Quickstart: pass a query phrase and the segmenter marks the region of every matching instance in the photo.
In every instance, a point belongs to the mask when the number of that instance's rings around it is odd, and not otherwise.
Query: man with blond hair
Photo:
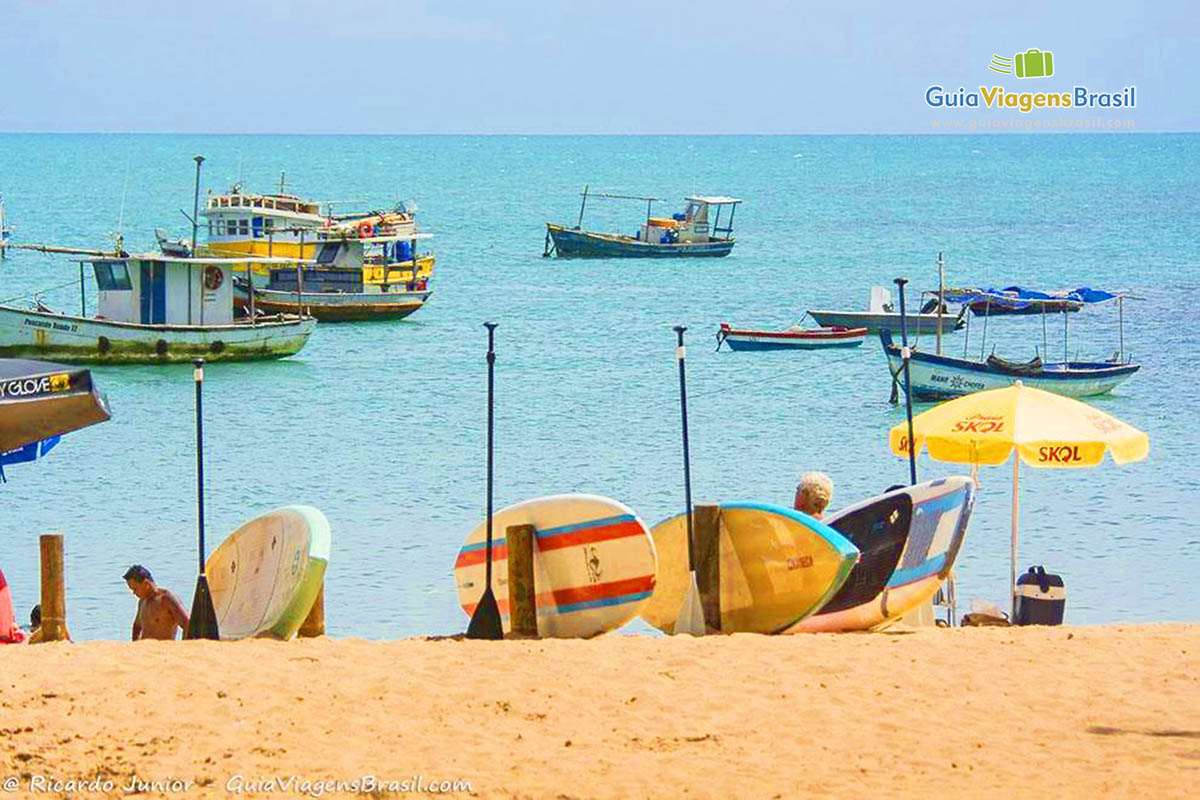
[[[833,483],[830,477],[823,472],[811,471],[803,475],[797,487],[794,500],[794,508],[817,519],[821,519],[823,514],[831,499],[833,490]]]

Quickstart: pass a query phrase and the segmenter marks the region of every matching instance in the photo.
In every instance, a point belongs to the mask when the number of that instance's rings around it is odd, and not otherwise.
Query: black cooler
[[[1061,576],[1049,573],[1041,566],[1033,566],[1018,578],[1016,589],[1015,625],[1062,625],[1065,610],[1066,594],[1064,582]]]

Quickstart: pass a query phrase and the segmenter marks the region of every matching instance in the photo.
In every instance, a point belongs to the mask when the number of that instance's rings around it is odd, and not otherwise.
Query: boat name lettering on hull
[[[41,329],[54,330],[73,333],[78,331],[78,325],[67,323],[51,322],[26,318],[22,321],[25,326],[33,327]]]

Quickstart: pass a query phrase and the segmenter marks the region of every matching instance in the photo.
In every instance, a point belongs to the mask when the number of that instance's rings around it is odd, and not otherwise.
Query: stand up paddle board
[[[588,638],[619,628],[635,617],[655,588],[657,565],[655,546],[645,525],[628,506],[603,496],[568,494],[532,499],[500,510],[493,515],[493,587],[505,631],[510,630],[508,597],[506,528],[525,523],[535,526],[534,573],[539,636],[559,638]],[[485,588],[486,520],[471,532],[457,557],[454,569],[461,607],[470,617]]]
[[[330,553],[330,529],[326,517],[315,507],[296,505],[273,510],[247,522],[232,533],[211,555],[205,567],[222,640],[256,637],[270,637],[286,640],[294,635],[309,613],[322,584]]]
[[[895,490],[848,507],[828,517],[830,526],[849,532],[856,542],[877,540],[874,546],[879,554],[872,574],[857,591],[841,600],[834,598],[825,608],[791,628],[788,632],[865,630],[883,627],[894,622],[932,597],[950,572],[962,544],[973,507],[975,484],[969,476],[956,476]],[[902,550],[889,570],[887,562],[897,540],[897,528],[906,506],[912,509]],[[886,574],[884,585],[872,594],[871,589]],[[891,516],[900,513],[894,523]]]
[[[720,504],[719,538],[720,626],[722,633],[746,632],[775,633],[786,629],[819,608],[843,585],[860,553],[843,535],[809,516],[790,509],[762,504],[741,502]],[[689,582],[686,514],[680,514],[656,525],[652,531],[659,558],[659,581],[654,594],[641,613],[644,620],[668,634],[673,631]]]

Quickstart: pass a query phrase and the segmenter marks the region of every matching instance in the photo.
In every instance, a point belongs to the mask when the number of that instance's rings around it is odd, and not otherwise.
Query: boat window
[[[103,262],[93,262],[94,270],[98,288],[103,291],[110,291],[131,290],[132,287],[126,264],[120,261],[107,261]]]
[[[245,236],[249,235],[249,220],[245,218],[238,221],[239,234]]]
[[[271,232],[274,226],[274,222],[272,218],[266,217],[268,218],[264,218],[264,227],[267,232]]]
[[[338,252],[340,245],[336,243],[328,243],[323,245],[322,249],[317,257],[317,263],[324,264],[329,264],[333,262]]]

